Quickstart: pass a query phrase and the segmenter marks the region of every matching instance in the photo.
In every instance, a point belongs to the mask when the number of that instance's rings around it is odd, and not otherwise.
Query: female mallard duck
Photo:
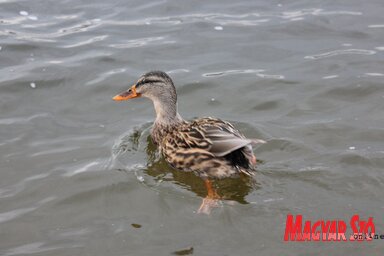
[[[192,171],[204,178],[207,186],[208,194],[208,198],[212,198],[216,197],[215,193],[212,188],[208,178],[219,178],[232,177],[241,174],[252,175],[256,161],[255,157],[252,150],[252,144],[257,143],[264,143],[264,141],[255,139],[248,139],[243,135],[228,122],[219,119],[207,117],[194,120],[190,122],[184,120],[177,111],[177,96],[174,84],[171,79],[166,73],[159,71],[153,71],[145,74],[128,90],[114,97],[113,100],[120,101],[140,97],[146,97],[152,100],[156,113],[156,118],[151,133],[152,140],[158,147],[167,162],[174,168],[185,171]]]

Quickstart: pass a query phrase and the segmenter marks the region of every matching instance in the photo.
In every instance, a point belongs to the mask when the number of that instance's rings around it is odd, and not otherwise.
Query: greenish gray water
[[[384,248],[384,239],[368,242],[283,242],[287,214],[301,214],[307,220],[349,220],[355,213],[365,220],[373,216],[377,234],[384,234],[383,210],[384,128],[384,37],[383,4],[380,0],[356,1],[212,1],[206,2],[154,1],[147,3],[140,1],[45,1],[0,0],[0,255],[166,255],[177,254],[210,255],[381,255]],[[245,135],[269,141],[254,150],[260,162],[255,180],[227,179],[216,183],[217,191],[226,199],[208,216],[195,213],[206,193],[203,181],[195,175],[171,170],[158,156],[148,137],[154,113],[151,103],[144,99],[121,103],[112,102],[112,96],[130,86],[141,74],[154,69],[167,71],[175,81],[179,96],[179,112],[187,119],[202,116],[213,116],[232,121]]]

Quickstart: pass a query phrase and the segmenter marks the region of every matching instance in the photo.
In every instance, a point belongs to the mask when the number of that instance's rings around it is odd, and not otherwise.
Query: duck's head
[[[169,99],[176,99],[176,93],[174,85],[171,79],[165,72],[159,71],[151,71],[141,76],[136,83],[131,86],[128,90],[116,95],[113,99],[117,101],[121,101],[139,97],[146,97],[155,100],[166,98]]]
[[[172,80],[165,72],[159,71],[151,71],[141,76],[136,83],[131,86],[128,90],[121,93],[113,97],[113,100],[118,101],[122,101],[140,97],[145,97],[150,99],[153,101],[156,113],[156,121],[163,122],[170,122],[180,117],[177,112],[177,96],[176,92],[175,87]]]

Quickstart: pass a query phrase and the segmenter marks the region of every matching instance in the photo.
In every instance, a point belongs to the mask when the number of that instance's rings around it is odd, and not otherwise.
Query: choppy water
[[[377,233],[384,234],[383,210],[384,126],[384,5],[380,0],[356,1],[161,1],[45,1],[0,0],[0,255],[188,255],[380,255],[384,248],[384,240],[367,243],[283,242],[286,214],[302,214],[307,220],[340,219],[348,222],[353,214],[374,218]],[[148,132],[154,116],[151,103],[145,100],[117,104],[111,100],[112,96],[125,89],[143,73],[154,69],[166,70],[174,79],[179,95],[179,110],[185,118],[210,115],[229,120],[248,136],[261,138],[269,142],[257,148],[255,152],[261,161],[255,181],[233,179],[220,181],[215,185],[226,200],[208,216],[195,214],[206,192],[203,181],[193,175],[171,170],[158,157],[148,139]]]

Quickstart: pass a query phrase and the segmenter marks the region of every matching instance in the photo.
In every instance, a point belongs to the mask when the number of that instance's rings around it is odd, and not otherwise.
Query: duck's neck
[[[175,101],[172,105],[171,102],[163,102],[159,100],[153,100],[154,108],[155,108],[156,116],[152,130],[152,137],[155,143],[159,144],[160,140],[168,133],[173,130],[178,125],[184,121],[180,115],[177,111],[177,106]]]
[[[153,102],[156,114],[156,117],[155,124],[160,124],[166,126],[171,126],[176,125],[181,122],[183,121],[183,120],[177,111],[177,107],[176,103],[168,102],[163,102],[159,100],[154,100]]]

